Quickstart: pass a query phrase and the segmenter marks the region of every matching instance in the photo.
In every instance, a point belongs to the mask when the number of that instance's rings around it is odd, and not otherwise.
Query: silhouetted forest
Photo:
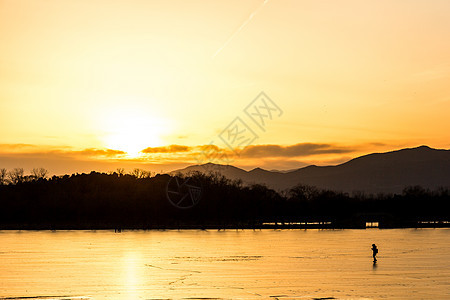
[[[23,176],[23,169],[15,169],[9,172],[0,168],[0,229],[90,229],[113,228],[118,229],[133,228],[137,229],[194,228],[260,228],[269,223],[276,227],[303,222],[325,222],[329,228],[363,228],[368,221],[380,221],[380,227],[418,227],[418,221],[450,221],[450,195],[448,189],[429,191],[417,186],[405,188],[401,195],[366,195],[362,193],[355,193],[351,195],[299,185],[287,191],[279,193],[262,185],[245,185],[240,181],[232,181],[218,174],[210,175],[196,173],[191,176],[202,186],[202,198],[198,205],[190,209],[180,210],[171,205],[166,196],[166,186],[171,177],[167,175],[157,175],[137,170],[127,175],[120,168],[117,172],[105,173],[76,174],[47,178],[46,169],[33,169],[31,176]]]

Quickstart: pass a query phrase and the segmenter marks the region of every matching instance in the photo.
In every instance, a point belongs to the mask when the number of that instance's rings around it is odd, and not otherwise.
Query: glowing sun
[[[140,111],[127,109],[109,112],[104,118],[104,135],[103,140],[106,147],[115,150],[120,150],[126,152],[128,157],[138,157],[143,154],[140,152],[147,147],[163,146],[162,136],[170,131],[168,120],[163,118],[150,115]]]

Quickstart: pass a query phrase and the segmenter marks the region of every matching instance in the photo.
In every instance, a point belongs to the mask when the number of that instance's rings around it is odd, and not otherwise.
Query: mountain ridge
[[[310,185],[320,188],[350,193],[354,192],[377,193],[401,193],[405,187],[419,185],[425,188],[434,189],[441,187],[450,187],[450,150],[429,148],[431,147],[423,145],[418,147],[401,149],[380,153],[372,153],[360,156],[338,165],[324,166],[311,165],[286,172],[274,171],[269,171],[258,167],[247,171],[231,165],[208,164],[191,166],[171,172],[171,174],[187,174],[197,171],[205,173],[217,172],[230,179],[240,179],[247,184],[264,184],[271,188],[278,190],[286,190],[298,184]]]

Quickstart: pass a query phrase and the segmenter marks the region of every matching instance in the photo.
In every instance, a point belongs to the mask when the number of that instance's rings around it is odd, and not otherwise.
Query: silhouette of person
[[[376,245],[374,244],[372,244],[372,249],[371,247],[373,254],[373,261],[374,263],[377,262],[376,256],[378,252],[378,249]]]

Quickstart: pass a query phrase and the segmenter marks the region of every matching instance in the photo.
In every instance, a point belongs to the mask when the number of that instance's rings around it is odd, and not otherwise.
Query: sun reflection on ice
[[[139,290],[142,285],[142,281],[143,275],[140,268],[143,264],[141,263],[142,261],[141,257],[136,253],[127,253],[123,260],[124,268],[124,274],[123,278],[124,282],[124,292],[128,299],[138,299],[139,295]]]

